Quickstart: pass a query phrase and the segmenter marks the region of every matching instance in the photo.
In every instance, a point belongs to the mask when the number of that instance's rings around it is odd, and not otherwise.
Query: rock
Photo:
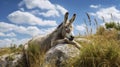
[[[22,56],[22,54],[16,54],[12,53],[10,54],[6,54],[2,56],[0,56],[0,67],[16,67],[17,63],[17,62]]]
[[[73,45],[69,44],[58,44],[57,46],[53,47],[46,53],[45,58],[45,62],[44,67],[46,65],[46,67],[47,67],[47,65],[51,65],[49,66],[54,65],[56,65],[54,66],[59,67],[64,66],[64,65],[69,63],[69,61],[73,59],[78,57],[80,53],[80,50]]]

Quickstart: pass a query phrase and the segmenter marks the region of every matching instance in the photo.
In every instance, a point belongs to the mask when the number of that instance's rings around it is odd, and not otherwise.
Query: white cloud
[[[93,16],[96,16],[96,14],[91,12],[89,14]]]
[[[35,25],[48,26],[56,26],[57,25],[56,21],[48,20],[42,20],[42,19],[35,16],[28,12],[16,11],[8,15],[8,19],[12,22],[18,24],[26,24]]]
[[[7,37],[9,36],[10,37],[16,36],[17,35],[13,33],[16,32],[22,34],[26,34],[31,36],[35,36],[39,35],[43,36],[41,35],[46,35],[52,32],[56,27],[54,27],[38,30],[40,29],[35,26],[27,26],[29,27],[20,26],[16,25],[3,22],[0,22],[0,26],[1,24],[0,29],[0,36]],[[24,38],[19,40],[18,38],[17,40],[17,36],[16,38],[7,38],[3,39],[5,38],[1,39],[0,40],[0,47],[6,47],[10,46],[11,43],[19,45],[19,44],[23,44],[29,40],[29,38]],[[12,31],[14,32],[11,32]]]
[[[45,17],[51,17],[52,16],[53,17],[60,16],[60,14],[64,15],[67,11],[68,12],[65,8],[59,5],[55,5],[55,8],[53,9],[48,10],[47,12],[43,12],[39,13],[41,15]]]
[[[42,29],[41,28],[42,33],[40,34],[45,35],[50,33],[56,29],[56,27],[50,27],[52,28]]]
[[[13,33],[9,33],[9,32],[13,31],[21,34],[26,34],[31,36],[35,36],[40,34],[41,35],[48,34],[54,30],[55,28],[56,27],[52,27],[43,29],[39,29],[38,27],[34,26],[27,26],[29,27],[20,26],[16,25],[3,22],[0,22],[0,33],[1,31],[0,36],[11,36],[9,35],[15,36],[15,34]],[[6,33],[7,32],[8,34],[7,35],[3,34]],[[48,22],[50,21],[45,21]],[[4,33],[3,33],[3,32],[4,32]]]
[[[17,27],[16,25],[3,22],[0,22],[0,32],[6,32],[11,31]]]
[[[57,10],[50,10],[46,12],[44,12],[38,13],[41,15],[45,17],[49,17],[54,16],[52,17],[60,16]]]
[[[112,6],[113,7],[103,8],[102,8],[95,13],[89,13],[92,15],[96,17],[97,17],[102,20],[102,17],[104,17],[105,21],[109,22],[110,21],[112,20],[111,15],[112,13],[113,19],[114,21],[119,22],[120,22],[120,10],[116,9],[116,7]]]
[[[79,31],[85,31],[85,24],[80,24],[82,25],[77,25],[75,29]]]
[[[23,1],[28,9],[32,9],[38,7],[36,8],[45,9],[54,9],[56,7],[48,0],[23,0]]]
[[[17,44],[15,45],[25,44],[30,38],[19,39],[15,38],[6,38],[4,39],[0,39],[0,47],[10,47],[10,44]]]
[[[0,39],[0,47],[3,46],[8,46],[12,43],[17,44],[25,43],[28,39],[29,41],[29,38],[17,39],[18,36],[17,35],[21,34],[25,34],[31,36],[41,35],[45,35],[50,33],[54,30],[56,25],[57,25],[56,21],[52,20],[48,20],[44,18],[44,19],[41,17],[36,17],[39,15],[45,17],[58,17],[65,14],[66,11],[67,13],[67,11],[63,6],[56,4],[51,3],[50,0],[23,0],[17,5],[19,6],[19,10],[15,11],[8,15],[9,22],[10,21],[13,23],[0,22],[0,36],[5,37],[2,39]],[[40,29],[37,27],[38,25],[41,26],[53,26],[49,28]],[[13,37],[11,38],[6,38],[8,37]],[[12,38],[14,37],[16,36],[16,38]],[[26,6],[26,8],[23,7]],[[28,11],[28,12],[26,11],[27,9]],[[37,10],[34,10],[35,9]],[[21,26],[22,25],[24,26]]]
[[[34,36],[39,34],[43,31],[38,30],[40,29],[35,26],[30,26],[26,27],[22,26],[18,26],[16,25],[3,22],[0,22],[0,32],[8,32],[13,31],[18,33],[25,34],[32,36]],[[15,36],[14,33],[10,33],[4,36],[10,36],[11,35]],[[3,36],[5,35],[1,33],[1,36]]]
[[[10,33],[5,34],[6,36],[11,37],[15,37],[16,35],[16,34],[12,32]]]
[[[0,47],[6,47],[10,46],[10,45],[12,41],[10,39],[6,38],[7,39],[1,39],[0,42]]]
[[[91,8],[98,8],[102,5],[90,5]]]
[[[24,0],[22,2],[20,2],[20,4],[19,4],[21,6],[25,4],[28,9],[38,8],[45,11],[44,12],[40,12],[38,14],[44,16],[44,17],[56,17],[56,16],[60,16],[62,14],[62,15],[65,14],[65,12],[67,12],[67,10],[63,7],[57,4],[53,4],[53,3],[51,3],[49,0]],[[23,3],[25,3],[23,4]]]
[[[0,31],[0,36],[5,37],[15,37],[17,35],[15,33],[11,32],[6,34],[1,32]]]
[[[0,36],[5,36],[5,34],[1,32],[0,31]]]
[[[20,26],[16,28],[15,31],[22,34],[27,34],[33,36],[40,34],[41,32],[36,26],[32,26],[26,27]]]
[[[41,13],[40,10],[35,9],[35,10],[30,11],[31,14],[35,15],[39,15]]]
[[[65,8],[59,5],[56,5],[56,9],[58,9],[63,15],[67,12],[68,12]]]

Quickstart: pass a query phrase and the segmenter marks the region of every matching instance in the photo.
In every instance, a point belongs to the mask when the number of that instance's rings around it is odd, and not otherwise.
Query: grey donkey
[[[72,24],[76,17],[76,13],[75,15],[74,13],[72,17],[69,21],[68,18],[69,13],[67,12],[66,11],[63,22],[51,33],[44,37],[36,37],[31,39],[28,43],[28,45],[32,45],[31,44],[35,45],[39,45],[40,49],[40,51],[45,52],[49,50],[50,48],[55,46],[55,45],[59,44],[63,43],[61,44],[66,43],[74,45],[79,49],[80,49],[80,45],[76,42],[74,41],[74,37],[72,33],[73,29],[73,28]]]

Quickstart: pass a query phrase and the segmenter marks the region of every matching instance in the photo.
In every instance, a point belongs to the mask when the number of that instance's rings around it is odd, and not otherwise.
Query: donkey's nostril
[[[74,38],[74,36],[71,36],[71,38]]]
[[[74,36],[70,36],[69,40],[72,41],[74,38]]]

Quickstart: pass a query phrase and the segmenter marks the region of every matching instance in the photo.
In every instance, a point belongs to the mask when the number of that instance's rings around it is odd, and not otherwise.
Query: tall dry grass
[[[75,63],[74,62],[73,67],[120,67],[120,40],[118,38],[120,35],[118,33],[119,31],[115,29],[109,30],[102,26],[98,25],[98,22],[95,18],[94,20],[95,24],[93,25],[96,25],[96,29],[93,30],[97,30],[95,31],[97,32],[91,35],[91,33],[90,35],[91,31],[88,32],[88,30],[88,28],[86,28],[86,33],[87,31],[88,33],[87,36],[87,38],[85,35],[85,38],[89,39],[92,43],[88,44],[89,43],[81,43],[79,42],[83,47],[80,52],[81,53],[79,57]],[[89,26],[86,27],[90,27],[91,27],[91,26],[93,23],[92,21],[90,25],[89,22],[85,23],[89,25]],[[91,16],[87,13],[88,20],[90,21],[92,19],[88,18]],[[103,22],[105,23],[106,22],[104,17],[101,18],[103,18]],[[112,13],[111,16],[112,18]],[[112,20],[113,22],[113,19]]]
[[[117,39],[117,34],[116,36],[115,31],[110,31],[112,32],[106,31],[105,30],[103,34],[100,34],[102,33],[93,36],[91,37],[87,37],[93,42],[90,44],[86,44],[82,43],[83,47],[81,50],[81,53],[78,60],[73,64],[74,66],[75,67],[119,67],[120,65],[120,41],[118,40]]]

